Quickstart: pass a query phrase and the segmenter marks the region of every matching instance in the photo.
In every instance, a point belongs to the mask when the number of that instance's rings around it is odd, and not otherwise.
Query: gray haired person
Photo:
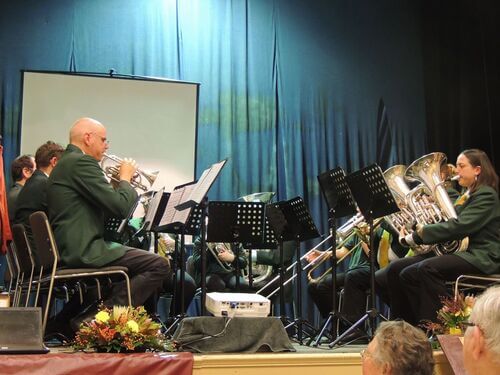
[[[472,324],[467,329],[464,336],[464,344],[463,348],[464,362],[465,367],[469,375],[477,375],[500,374],[500,286],[495,286],[489,288],[477,298],[468,321]]]
[[[388,374],[397,375],[410,374],[415,375],[429,375],[433,374],[434,363],[432,349],[429,341],[423,331],[415,327],[404,321],[390,321],[381,323],[373,339],[365,350],[361,351],[363,370],[363,375],[370,375]]]

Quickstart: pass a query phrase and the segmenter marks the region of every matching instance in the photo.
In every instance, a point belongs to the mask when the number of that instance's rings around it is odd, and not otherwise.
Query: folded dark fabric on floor
[[[181,351],[186,351],[203,353],[226,353],[233,352],[250,353],[262,351],[283,352],[290,352],[295,351],[279,318],[270,317],[260,318],[252,318],[238,317],[234,318],[216,317],[194,317],[190,318],[184,318],[174,334],[173,338],[179,346]]]

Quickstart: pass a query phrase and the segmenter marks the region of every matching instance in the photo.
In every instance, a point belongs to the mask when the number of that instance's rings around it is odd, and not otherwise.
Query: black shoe
[[[70,319],[70,325],[71,329],[75,332],[79,331],[81,324],[85,322],[89,322],[93,320],[95,316],[98,312],[98,309],[100,302],[94,302],[88,306],[77,315],[74,318]]]

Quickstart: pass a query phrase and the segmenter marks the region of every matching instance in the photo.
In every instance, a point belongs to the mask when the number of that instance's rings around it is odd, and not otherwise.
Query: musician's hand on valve
[[[223,248],[219,250],[218,254],[218,258],[223,261],[226,262],[231,263],[234,261],[235,257],[236,256],[227,250],[228,249]]]
[[[407,247],[409,247],[408,243],[406,242],[405,238],[408,233],[408,231],[405,226],[401,226],[401,228],[399,232],[399,242],[402,246]]]
[[[127,158],[126,157],[120,165],[119,180],[120,178],[120,181],[126,180],[124,181],[130,182],[132,179],[137,170],[137,164],[135,160]]]

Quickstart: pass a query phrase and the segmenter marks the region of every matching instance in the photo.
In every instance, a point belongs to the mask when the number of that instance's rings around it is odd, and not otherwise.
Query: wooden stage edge
[[[324,353],[267,353],[245,354],[194,354],[193,375],[253,375],[257,374],[276,375],[281,375],[285,373],[289,375],[304,375],[308,370],[310,374],[318,374],[337,373],[345,375],[358,375],[362,373],[361,366],[361,356],[357,353],[332,353],[328,351]],[[454,373],[442,351],[434,351],[435,375],[453,375]]]

